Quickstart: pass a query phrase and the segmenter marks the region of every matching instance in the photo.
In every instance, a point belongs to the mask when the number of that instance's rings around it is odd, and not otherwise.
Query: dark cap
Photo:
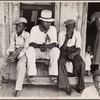
[[[96,76],[100,76],[100,69],[98,69],[94,72],[93,77],[94,78]]]
[[[67,25],[66,26],[73,24],[77,25],[76,24],[76,21],[72,19],[68,19],[70,20],[67,20],[63,23]]]

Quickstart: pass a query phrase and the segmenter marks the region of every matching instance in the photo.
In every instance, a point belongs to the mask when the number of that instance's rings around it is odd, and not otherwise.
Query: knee
[[[26,70],[26,63],[24,62],[18,62],[17,66],[17,70],[23,71]]]
[[[85,62],[83,60],[82,62],[81,65],[82,63],[82,67],[85,71]]]
[[[27,52],[34,52],[35,50],[35,48],[33,47],[29,47],[27,50]]]
[[[59,56],[60,55],[60,51],[59,48],[55,47],[52,49],[52,51],[54,54]]]
[[[26,52],[26,53],[27,58],[30,54],[31,55],[35,54],[35,48],[31,47],[29,47]]]

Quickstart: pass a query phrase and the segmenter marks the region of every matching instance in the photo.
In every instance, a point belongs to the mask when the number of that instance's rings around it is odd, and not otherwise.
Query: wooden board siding
[[[1,9],[0,14],[0,56],[4,56],[6,53],[7,48],[9,47],[10,41],[10,35],[14,29],[13,25],[12,24],[16,19],[17,18],[19,17],[20,8],[20,4],[18,3],[4,2],[1,3],[0,1],[0,11]],[[16,6],[18,8],[16,12]]]
[[[88,9],[88,5],[89,4],[85,3],[83,5],[83,13],[82,17],[83,15],[82,21],[82,25],[81,23],[82,29],[81,27],[82,39],[82,49],[83,53],[82,51],[81,54],[83,57],[84,59],[85,51],[86,40],[86,36],[87,24],[87,17]]]
[[[61,11],[61,3],[55,3],[55,26],[57,30],[57,33],[61,32],[60,31],[60,23]]]
[[[5,53],[5,36],[4,31],[5,33],[4,26],[4,6],[2,2],[0,2],[0,56],[4,55]]]

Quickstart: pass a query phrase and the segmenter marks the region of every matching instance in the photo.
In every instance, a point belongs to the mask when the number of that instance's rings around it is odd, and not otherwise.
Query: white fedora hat
[[[13,24],[15,25],[21,23],[27,23],[27,22],[26,18],[22,17],[19,17],[18,20],[17,18]]]
[[[52,11],[48,10],[43,10],[41,13],[41,17],[38,19],[49,22],[53,22],[54,20],[52,17]]]

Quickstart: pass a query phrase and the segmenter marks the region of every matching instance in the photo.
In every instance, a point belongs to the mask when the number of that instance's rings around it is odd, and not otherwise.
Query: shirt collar
[[[39,30],[42,32],[46,33],[50,30],[48,29],[46,32],[42,27],[40,23],[39,28]]]
[[[18,37],[23,37],[25,32],[25,30],[23,30],[22,34],[18,36],[16,32],[15,36]]]

